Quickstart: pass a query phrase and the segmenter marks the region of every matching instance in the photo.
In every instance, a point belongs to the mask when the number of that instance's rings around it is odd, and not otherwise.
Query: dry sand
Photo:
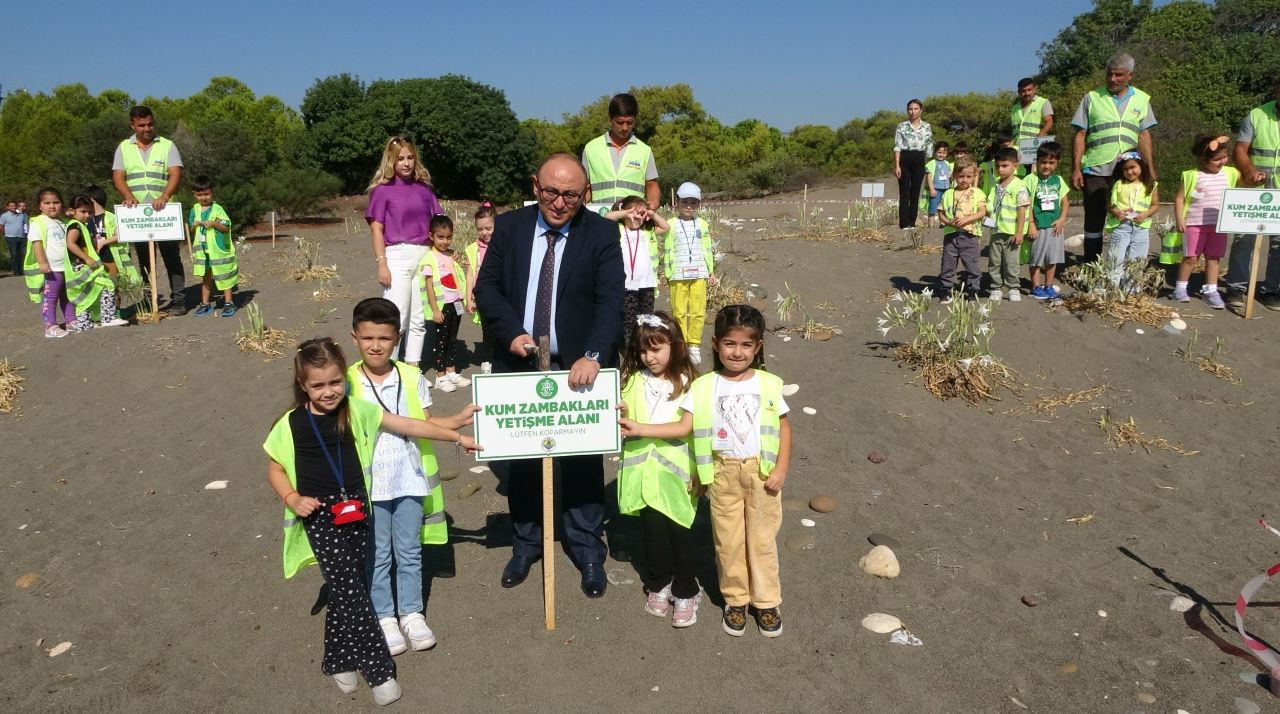
[[[528,583],[509,591],[497,584],[510,549],[504,502],[492,473],[471,474],[472,462],[442,448],[453,543],[432,550],[428,618],[441,643],[432,651],[398,656],[403,710],[1016,712],[1031,711],[1129,712],[1151,704],[1149,711],[1230,711],[1237,696],[1275,707],[1263,686],[1242,681],[1265,672],[1226,625],[1240,585],[1279,559],[1280,543],[1257,526],[1275,479],[1279,316],[1262,308],[1253,322],[1196,303],[1178,308],[1208,344],[1221,335],[1240,386],[1217,380],[1171,355],[1186,339],[1054,311],[1029,299],[997,309],[993,351],[1020,371],[1019,393],[982,407],[937,401],[891,358],[874,326],[887,288],[927,285],[939,257],[863,244],[777,239],[778,221],[741,222],[725,266],[775,294],[787,280],[841,336],[824,343],[768,337],[769,366],[801,389],[792,399],[795,446],[781,542],[814,536],[813,549],[782,548],[784,636],[729,638],[720,630],[705,511],[698,520],[708,598],[695,628],[679,631],[643,612],[643,594],[630,555],[640,550],[635,522],[613,514],[607,521],[614,584],[602,600],[586,600],[567,558],[559,556],[558,630],[543,631],[537,565]],[[193,316],[45,341],[20,279],[0,279],[0,355],[26,367],[18,415],[0,415],[6,513],[1,542],[0,700],[9,711],[347,711],[373,708],[366,688],[344,696],[320,673],[322,617],[309,615],[321,580],[315,568],[286,583],[280,574],[280,508],[266,483],[261,441],[288,399],[290,363],[238,352],[233,342],[238,320]],[[250,277],[240,294],[261,304],[268,325],[305,337],[331,335],[347,345],[348,315],[356,299],[376,293],[366,234],[345,236],[342,222],[286,230],[319,240],[342,274],[329,301],[316,303],[311,285],[287,283],[272,269],[289,246],[254,243],[240,264]],[[1108,448],[1094,406],[1200,454]],[[899,540],[900,578],[880,581],[856,569],[874,531]],[[899,616],[925,644],[903,647],[860,627],[862,617],[877,610]],[[1108,384],[1098,400],[1044,414],[1029,410],[1040,395]],[[1248,618],[1259,637],[1277,641],[1272,594],[1264,590]],[[832,514],[811,513],[804,504],[822,492],[839,500]],[[1168,610],[1175,592],[1205,603],[1185,615]],[[467,395],[432,393],[440,412],[463,407]],[[744,206],[725,215],[758,218],[765,208]],[[45,651],[65,640],[73,647],[53,659]],[[462,336],[472,344],[479,332],[467,323]],[[225,490],[204,490],[217,478],[230,482]]]

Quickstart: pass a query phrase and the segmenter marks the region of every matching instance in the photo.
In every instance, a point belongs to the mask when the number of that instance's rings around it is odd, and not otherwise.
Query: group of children
[[[953,165],[947,165],[946,143],[938,144],[934,173],[928,177],[932,197],[939,190],[935,211],[931,198],[930,212],[943,228],[943,249],[938,297],[946,304],[952,300],[959,265],[966,271],[966,297],[976,297],[980,288],[979,258],[983,227],[993,230],[988,249],[989,299],[1021,300],[1020,265],[1028,264],[1032,298],[1053,299],[1060,294],[1054,284],[1057,266],[1066,260],[1063,229],[1069,210],[1069,184],[1056,173],[1062,149],[1055,141],[1039,145],[1033,172],[1020,178],[1019,154],[1007,137],[1001,137],[1004,145],[994,151],[986,184],[978,185],[979,167],[968,157],[958,157]],[[1188,280],[1199,258],[1205,257],[1205,282],[1199,294],[1214,310],[1226,307],[1218,289],[1219,265],[1229,243],[1226,235],[1215,231],[1223,190],[1239,185],[1239,171],[1227,165],[1230,147],[1228,136],[1199,136],[1191,147],[1199,166],[1182,173],[1182,190],[1174,197],[1175,229],[1164,238],[1159,261],[1178,265],[1173,299],[1189,303]],[[1122,290],[1136,290],[1138,286],[1128,284],[1127,266],[1148,261],[1152,220],[1159,207],[1159,188],[1152,168],[1137,151],[1120,155],[1109,201],[1106,228],[1109,235],[1107,254],[1112,283]],[[952,185],[942,188],[936,177],[949,176]]]
[[[41,304],[45,338],[56,338],[101,327],[116,327],[129,324],[119,308],[121,289],[142,287],[143,278],[126,244],[119,242],[117,216],[105,208],[107,197],[104,189],[92,185],[73,198],[65,210],[62,195],[56,188],[44,188],[37,193],[37,215],[30,217],[22,270],[31,302]],[[204,316],[214,311],[209,297],[214,286],[223,293],[224,304],[219,314],[227,318],[235,313],[231,292],[239,281],[234,245],[230,238],[231,222],[223,208],[213,201],[213,186],[208,178],[201,176],[191,185],[197,203],[188,214],[194,275],[202,278],[201,303],[195,314]]]
[[[363,674],[377,704],[388,704],[401,697],[393,655],[434,647],[437,638],[425,621],[421,582],[421,545],[448,542],[444,502],[431,440],[453,442],[472,451],[482,448],[457,430],[472,423],[475,404],[447,417],[432,417],[427,381],[420,370],[390,357],[400,337],[400,314],[393,302],[379,297],[364,299],[354,308],[351,336],[362,359],[349,366],[333,339],[313,339],[302,344],[294,358],[293,407],[276,421],[263,446],[268,455],[268,482],[284,506],[283,568],[286,579],[317,563],[329,588],[322,669],[345,694],[355,690]],[[681,628],[696,624],[700,596],[691,531],[701,494],[708,493],[720,589],[725,601],[721,627],[731,636],[743,635],[751,607],[761,634],[774,638],[782,633],[780,578],[776,538],[781,524],[780,494],[790,465],[791,433],[781,379],[763,369],[764,316],[754,307],[733,304],[718,311],[714,328],[714,370],[699,377],[679,323],[663,311],[635,315],[624,352],[620,430],[625,437],[618,483],[619,511],[640,517],[644,529],[646,612],[663,617],[673,610],[672,625]]]

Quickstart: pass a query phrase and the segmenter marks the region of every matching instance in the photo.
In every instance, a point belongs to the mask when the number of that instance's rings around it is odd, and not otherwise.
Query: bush
[[[277,210],[289,218],[324,215],[332,210],[323,204],[338,192],[341,183],[338,178],[317,168],[292,166],[278,166],[270,169],[254,182],[253,188],[266,210]]]

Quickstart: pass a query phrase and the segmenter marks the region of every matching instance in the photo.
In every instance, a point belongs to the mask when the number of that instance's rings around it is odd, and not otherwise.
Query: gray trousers
[[[950,294],[955,281],[958,263],[962,265],[966,275],[966,288],[970,296],[976,296],[980,288],[980,247],[978,237],[968,233],[959,231],[944,235],[940,274],[941,290],[941,297]]]
[[[1227,270],[1228,285],[1230,289],[1243,291],[1247,289],[1254,248],[1258,239],[1264,236],[1248,235],[1233,235],[1229,251]],[[1264,274],[1260,265],[1258,289],[1261,292],[1280,292],[1280,236],[1265,236],[1270,242],[1264,254],[1266,263]]]

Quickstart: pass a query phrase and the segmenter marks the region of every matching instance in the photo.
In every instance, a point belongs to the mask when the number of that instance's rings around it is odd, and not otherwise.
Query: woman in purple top
[[[398,344],[392,357],[416,366],[421,355],[425,334],[424,310],[420,291],[415,280],[417,265],[430,249],[428,226],[432,216],[444,213],[431,185],[430,174],[422,163],[417,149],[409,140],[394,136],[388,141],[380,165],[369,186],[370,198],[365,218],[371,227],[373,249],[379,282],[384,290],[383,296],[395,303],[400,312],[401,332],[405,337],[402,350]]]

